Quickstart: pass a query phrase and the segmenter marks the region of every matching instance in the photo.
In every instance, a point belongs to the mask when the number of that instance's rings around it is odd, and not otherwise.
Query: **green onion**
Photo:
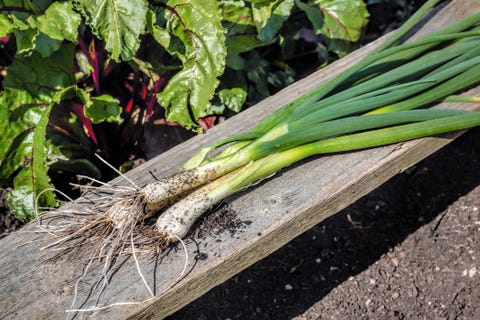
[[[473,98],[458,98],[459,93],[480,82],[480,11],[410,43],[398,44],[406,35],[439,0],[429,0],[409,21],[375,50],[332,80],[319,86],[269,115],[250,131],[229,137],[199,151],[185,164],[181,172],[148,185],[122,202],[135,204],[136,208],[142,208],[142,212],[134,212],[131,218],[126,217],[132,210],[113,208],[106,213],[114,223],[117,216],[122,218],[117,225],[125,225],[125,221],[149,217],[164,209],[156,223],[157,231],[161,233],[167,241],[175,241],[184,237],[195,220],[212,205],[232,194],[266,179],[279,170],[301,160],[315,155],[349,151],[376,147],[472,127],[480,125],[480,113],[468,111],[429,109],[429,105],[445,99],[461,99],[474,102]]]

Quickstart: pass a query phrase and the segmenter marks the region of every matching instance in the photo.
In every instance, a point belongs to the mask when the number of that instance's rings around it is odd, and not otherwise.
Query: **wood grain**
[[[142,258],[141,263],[144,275],[157,294],[152,300],[135,305],[119,306],[99,311],[77,314],[76,319],[90,318],[101,319],[161,319],[179,309],[217,285],[286,244],[290,240],[342,209],[380,185],[396,174],[413,165],[448,143],[460,133],[433,137],[390,146],[340,155],[319,157],[305,161],[281,172],[267,181],[227,200],[240,219],[252,221],[249,225],[233,236],[227,233],[208,237],[197,244],[187,239],[188,250],[191,254],[189,262],[189,273],[183,280],[162,294],[173,282],[183,267],[184,257],[182,250],[172,250],[166,253],[158,260]],[[0,240],[0,317],[4,319],[58,319],[66,317],[65,310],[70,308],[75,281],[81,274],[85,259],[89,256],[88,248],[80,248],[55,260],[47,260],[53,253],[40,249],[53,239],[48,235],[37,232],[35,225],[31,224],[19,231]],[[164,153],[129,173],[129,177],[142,186],[154,179],[149,172],[158,177],[171,174],[198,149],[222,137],[247,130],[269,113],[335,75],[365,55],[380,43],[380,39],[300,81],[214,128],[206,134],[196,137]],[[149,297],[138,274],[133,259],[128,259],[112,277],[111,282],[100,297],[99,305],[130,301],[141,302]],[[452,0],[422,27],[415,36],[427,33],[480,9],[480,0]],[[95,297],[88,298],[89,283],[83,283],[79,286],[78,301],[86,301],[85,307],[92,305]],[[440,107],[472,110],[477,107],[473,104],[459,103],[447,103]],[[204,260],[194,260],[192,256],[198,248],[209,257]],[[470,90],[471,94],[480,95],[480,86]],[[86,280],[93,281],[96,275],[90,275]]]

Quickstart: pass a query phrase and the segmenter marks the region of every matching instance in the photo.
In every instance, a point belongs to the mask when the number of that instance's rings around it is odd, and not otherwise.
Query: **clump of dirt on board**
[[[236,212],[228,203],[223,203],[220,205],[213,208],[206,214],[202,216],[193,229],[192,236],[196,239],[205,239],[208,235],[217,236],[227,231],[232,236],[243,229],[252,222],[252,221],[239,219]]]

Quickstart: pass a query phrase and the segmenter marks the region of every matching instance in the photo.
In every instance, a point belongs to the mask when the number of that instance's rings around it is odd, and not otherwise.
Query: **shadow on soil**
[[[341,283],[364,270],[386,255],[389,251],[422,226],[430,222],[461,196],[478,186],[480,179],[480,127],[465,134],[454,142],[407,171],[396,176],[379,188],[339,213],[295,239],[278,251],[247,269],[168,318],[170,319],[289,319],[301,314],[323,298]]]

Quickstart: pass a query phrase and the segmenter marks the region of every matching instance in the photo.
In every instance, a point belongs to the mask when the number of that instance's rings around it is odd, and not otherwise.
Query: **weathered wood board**
[[[451,141],[458,133],[419,140],[386,147],[351,153],[311,159],[279,173],[276,177],[227,200],[240,219],[252,221],[249,225],[233,236],[228,233],[208,237],[197,244],[192,241],[187,241],[190,258],[188,275],[173,287],[161,294],[175,279],[184,266],[184,256],[182,250],[167,252],[160,261],[141,260],[143,275],[157,294],[154,299],[140,303],[150,297],[138,274],[133,259],[128,259],[112,277],[111,282],[100,297],[99,306],[122,302],[140,302],[76,315],[76,319],[90,318],[101,319],[161,319],[179,309],[204,293],[282,246],[292,239],[353,202],[393,176],[411,166]],[[58,319],[67,317],[66,310],[71,307],[75,282],[82,273],[84,262],[89,253],[82,247],[54,261],[45,261],[51,252],[39,249],[53,239],[48,235],[36,232],[35,225],[29,225],[21,230],[0,240],[0,319]],[[267,114],[310,89],[327,80],[359,59],[383,40],[379,40],[300,81],[253,107],[214,128],[204,135],[196,137],[168,151],[129,173],[129,177],[141,186],[155,179],[149,172],[158,177],[172,173],[197,149],[223,137],[248,129]],[[450,2],[419,30],[416,36],[429,32],[480,9],[480,0],[455,0]],[[89,294],[89,283],[79,283],[77,302],[83,302]],[[479,106],[463,103],[447,103],[441,107],[473,110]],[[209,257],[204,260],[194,260],[192,256],[198,248]],[[470,90],[471,94],[480,95],[480,86]],[[86,308],[93,304],[94,296],[81,307]]]

